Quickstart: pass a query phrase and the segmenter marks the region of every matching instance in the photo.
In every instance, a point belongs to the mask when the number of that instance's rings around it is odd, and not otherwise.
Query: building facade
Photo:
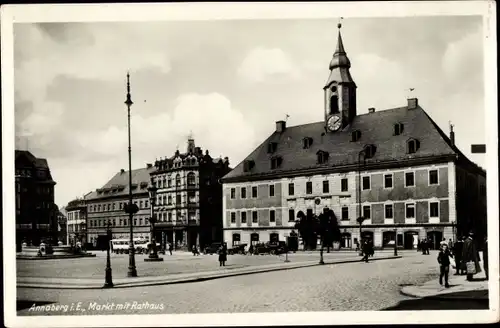
[[[101,188],[95,190],[84,197],[87,210],[87,234],[88,242],[96,248],[105,249],[106,245],[106,233],[109,221],[113,239],[130,238],[130,224],[134,224],[133,233],[133,238],[143,238],[149,240],[150,228],[149,220],[151,212],[148,188],[150,184],[150,175],[155,169],[151,164],[147,164],[146,168],[132,170],[132,187],[133,203],[137,205],[139,210],[133,217],[133,222],[129,222],[129,215],[124,211],[124,207],[129,201],[129,173],[123,169],[113,177]]]
[[[67,221],[66,210],[64,206],[58,210],[57,218],[58,226],[58,243],[59,241],[66,245],[68,244],[67,223]]]
[[[469,160],[455,145],[453,130],[448,137],[419,105],[417,99],[408,99],[406,106],[384,110],[369,109],[367,114],[358,115],[356,104],[357,87],[350,73],[351,64],[344,49],[342,38],[339,30],[337,47],[330,64],[330,73],[324,89],[324,121],[290,127],[283,121],[276,122],[276,130],[241,163],[223,178],[223,212],[224,240],[229,244],[264,242],[284,239],[294,228],[298,212],[318,214],[325,208],[332,209],[338,219],[342,234],[341,247],[350,248],[362,237],[370,237],[377,248],[395,244],[410,249],[416,247],[419,239],[430,238],[435,248],[443,238],[450,239],[474,229],[479,239],[486,235],[486,192],[485,171]],[[360,228],[357,220],[361,216],[364,220]]]
[[[155,165],[156,171],[151,173],[152,181],[158,189],[154,210],[157,220],[155,227],[155,239],[160,242],[163,247],[167,242],[172,244],[175,249],[191,249],[193,245],[203,248],[213,242],[222,241],[222,187],[219,180],[230,171],[228,158],[212,158],[207,150],[204,155],[201,148],[195,146],[194,139],[189,138],[185,154],[177,150],[173,156],[164,159],[156,160]]]
[[[54,189],[56,182],[52,179],[51,172],[46,159],[35,157],[31,152],[22,150],[15,150],[15,180],[16,202],[16,243],[19,245],[25,242],[29,245],[37,246],[43,241],[47,243],[57,243],[58,235],[58,225],[57,216],[59,211],[57,206],[54,202]]]
[[[70,201],[65,208],[66,212],[67,232],[67,245],[76,245],[77,242],[81,242],[83,246],[86,245],[88,241],[87,234],[87,207],[85,199],[81,198]]]

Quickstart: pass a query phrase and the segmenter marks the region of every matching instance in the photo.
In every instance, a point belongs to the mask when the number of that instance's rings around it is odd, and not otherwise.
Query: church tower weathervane
[[[356,115],[356,85],[352,78],[349,70],[351,66],[350,61],[345,51],[341,34],[341,23],[342,17],[337,25],[338,31],[338,35],[337,46],[329,65],[330,73],[329,77],[324,87],[324,93],[325,129],[329,132],[335,132],[340,130],[350,124]]]

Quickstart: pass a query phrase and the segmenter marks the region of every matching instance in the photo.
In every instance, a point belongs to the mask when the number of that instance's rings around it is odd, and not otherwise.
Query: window
[[[366,159],[372,158],[375,155],[376,151],[376,146],[374,145],[366,145],[363,150],[365,158]]]
[[[167,181],[168,187],[172,187],[172,181],[169,177]]]
[[[276,221],[275,214],[275,210],[270,210],[270,221],[271,223],[275,223]]]
[[[318,151],[317,156],[317,160],[318,164],[326,164],[328,162],[329,154],[328,152],[322,151]]]
[[[405,175],[405,187],[411,187],[415,186],[414,172],[406,172]]]
[[[356,130],[351,133],[351,140],[352,142],[356,142],[356,141],[360,140],[361,136],[361,131],[357,130]]]
[[[235,212],[231,212],[231,223],[234,224],[236,223],[236,214]]]
[[[142,199],[139,203],[139,208],[143,208],[143,204],[144,206]],[[114,203],[113,205],[113,210],[114,208]]]
[[[439,217],[439,202],[430,202],[429,205],[429,216],[433,218],[435,218]]]
[[[136,226],[137,224],[137,219],[134,219],[133,221],[133,225]]]
[[[233,239],[232,237],[233,242],[233,246],[235,245],[239,245],[240,243],[241,238],[240,234],[236,233],[234,234],[233,235]]]
[[[247,172],[251,171],[255,164],[256,163],[252,160],[245,160],[244,163],[244,172]]]
[[[402,133],[404,129],[404,125],[401,123],[396,123],[394,126],[394,135],[396,136],[402,134]]]
[[[439,179],[438,170],[430,170],[429,173],[429,185],[435,185],[439,184]]]
[[[268,145],[268,153],[273,153],[277,151],[277,145],[279,145],[275,142],[270,142]]]
[[[113,203],[112,206],[112,210],[115,210],[115,203]]]
[[[110,211],[111,209],[111,204],[107,204],[107,210]]]
[[[413,203],[409,203],[411,204],[406,204],[406,210],[405,208],[406,217],[407,219],[411,219],[415,218],[415,204]]]
[[[387,204],[384,206],[385,210],[385,219],[393,219],[393,205],[391,204]]]
[[[307,137],[303,139],[303,149],[308,149],[312,146],[313,140],[312,138],[308,137]]]
[[[371,186],[371,181],[370,176],[364,176],[362,179],[362,190],[369,190]]]
[[[179,174],[177,174],[176,177],[176,187],[179,187],[181,184],[181,178]]]
[[[347,207],[342,207],[341,212],[341,219],[344,220],[349,220],[349,208]]]
[[[98,225],[100,228],[101,224],[101,220],[98,220]]]
[[[145,208],[148,208],[149,207],[149,203],[148,200],[145,200]]]
[[[187,178],[187,184],[190,186],[194,186],[196,183],[196,177],[194,173],[193,172],[189,172],[191,173],[188,173]]]
[[[139,218],[139,225],[143,226],[142,225],[142,223],[143,219],[141,218]]]
[[[254,186],[252,188],[252,198],[257,198],[257,188],[258,187]]]
[[[116,221],[117,220],[113,219],[112,224],[114,226],[116,226]]]
[[[182,199],[181,195],[176,195],[176,205],[180,205],[182,201]]]
[[[418,140],[414,139],[409,139],[407,142],[407,152],[410,154],[417,152],[420,147],[420,143]]]
[[[271,159],[271,169],[276,169],[280,167],[281,167],[282,161],[282,157],[275,157]]]
[[[236,189],[235,188],[231,188],[230,193],[230,197],[231,199],[235,199],[236,191]]]
[[[291,222],[295,221],[295,210],[293,209],[289,209],[289,216],[288,221]]]
[[[269,185],[269,197],[274,197],[275,195],[275,185],[273,184],[271,185]]]
[[[347,192],[348,190],[348,178],[342,178],[341,181],[341,191],[343,192]]]
[[[306,182],[306,194],[312,194],[312,183],[313,182],[310,181]]]
[[[258,223],[258,213],[257,211],[253,211],[252,214],[252,223]]]
[[[119,209],[122,210],[123,208],[123,203],[120,202],[119,205]]]
[[[119,225],[122,226],[123,224],[123,219],[119,219]]]
[[[172,212],[168,212],[167,218],[168,216],[168,222],[172,222],[172,216],[173,216]]]
[[[363,217],[368,220],[371,219],[371,206],[369,205],[364,205],[362,209],[363,209]]]
[[[384,177],[384,188],[393,188],[393,175],[391,174],[385,174]]]
[[[288,188],[288,194],[291,196],[295,195],[294,194],[294,183],[289,183]]]
[[[248,213],[245,212],[241,212],[241,223],[246,224],[247,222],[246,214]]]
[[[329,182],[330,181],[327,180],[323,181],[323,193],[329,193]]]
[[[241,190],[241,198],[244,199],[246,198],[246,187],[242,187]]]

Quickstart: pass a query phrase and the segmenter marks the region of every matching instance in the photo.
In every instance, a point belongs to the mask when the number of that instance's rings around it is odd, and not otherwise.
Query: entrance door
[[[382,247],[394,247],[395,239],[396,234],[395,231],[384,231],[382,234]]]
[[[404,249],[411,249],[415,248],[415,240],[418,239],[418,232],[412,231],[406,231],[404,234]]]
[[[252,233],[250,236],[252,246],[253,245],[255,245],[259,243],[259,234],[257,233]]]
[[[443,233],[440,231],[431,231],[427,233],[427,236],[431,243],[431,248],[434,250],[439,249],[440,242],[441,242],[443,237]]]
[[[341,236],[341,247],[346,248],[352,248],[351,235],[350,233],[342,233]]]

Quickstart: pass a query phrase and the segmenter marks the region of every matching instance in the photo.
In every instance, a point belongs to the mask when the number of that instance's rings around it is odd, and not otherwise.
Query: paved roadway
[[[308,311],[379,310],[394,306],[401,301],[409,299],[399,293],[401,286],[407,284],[419,284],[435,278],[438,272],[435,253],[426,256],[412,252],[406,254],[400,259],[320,266],[226,278],[194,283],[121,289],[87,290],[63,290],[18,288],[17,300],[23,301],[25,307],[31,306],[35,302],[55,302],[54,305],[76,306],[79,301],[82,311],[67,311],[30,312],[28,308],[20,309],[17,315],[42,315],[125,314],[197,313],[231,312]],[[129,310],[93,310],[88,308],[93,301],[100,305],[108,303],[122,304],[131,303]],[[132,308],[134,303],[160,304],[162,309],[148,309]]]

